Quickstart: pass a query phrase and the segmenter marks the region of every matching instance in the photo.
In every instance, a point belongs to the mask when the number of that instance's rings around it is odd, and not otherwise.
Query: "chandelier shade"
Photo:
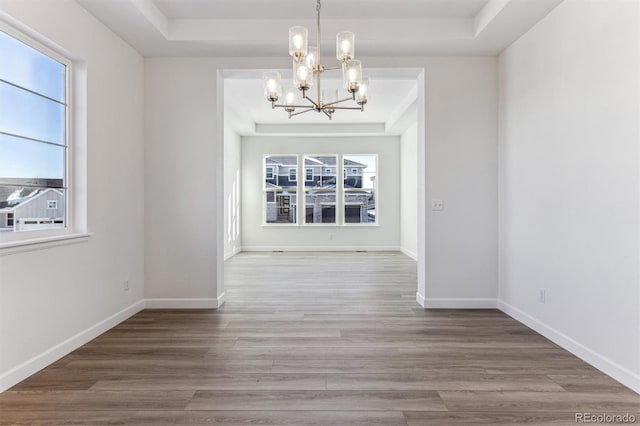
[[[353,110],[364,111],[364,106],[367,102],[369,86],[369,80],[362,77],[362,65],[360,61],[355,59],[355,34],[350,31],[341,31],[336,36],[336,57],[341,64],[336,66],[326,66],[321,64],[321,34],[320,17],[321,1],[317,0],[317,10],[316,47],[309,47],[308,31],[305,27],[297,26],[289,28],[289,54],[292,58],[293,83],[294,89],[287,90],[285,94],[284,103],[278,104],[278,100],[282,97],[282,84],[280,72],[272,71],[263,73],[264,96],[271,104],[273,109],[282,108],[289,114],[289,118],[301,114],[312,111],[322,113],[331,119],[336,110]],[[342,71],[342,85],[347,92],[346,97],[342,98],[336,93],[336,99],[328,102],[324,95],[322,87],[322,73],[333,70]],[[309,96],[309,91],[314,85],[315,80],[316,95],[315,100]],[[358,106],[343,106],[339,104],[350,101],[354,102]],[[296,93],[296,89],[302,93],[301,100]]]

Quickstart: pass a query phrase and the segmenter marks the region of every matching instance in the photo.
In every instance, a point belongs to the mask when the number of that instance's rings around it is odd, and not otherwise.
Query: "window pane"
[[[296,211],[297,203],[296,190],[287,189],[289,190],[272,191],[268,191],[265,193],[266,213],[266,223],[296,224]]]
[[[65,106],[55,102],[4,83],[0,82],[0,131],[60,144],[64,144],[65,138]]]
[[[297,156],[293,155],[289,155],[285,156],[265,156],[264,163],[265,189],[290,188],[296,188],[297,186],[296,177],[292,171],[297,169]],[[294,180],[291,179],[292,176]]]
[[[376,215],[377,207],[376,198],[377,176],[377,155],[344,155],[344,203],[345,223],[376,223]]]
[[[0,31],[0,78],[43,95],[65,103],[65,77],[66,67],[62,64],[3,32]]]
[[[62,228],[66,227],[65,194],[64,189],[58,189],[39,187],[28,187],[17,184],[13,185],[0,184],[0,232],[16,232],[57,228]]]
[[[336,223],[336,192],[335,188],[318,188],[316,189],[309,189],[305,191],[305,223],[309,224],[314,223]]]
[[[337,163],[337,156],[326,155],[328,156],[305,156],[304,161],[305,169],[310,169],[312,172],[312,179],[305,179],[305,188],[336,188],[336,176],[335,172]]]
[[[12,137],[7,135],[0,134],[0,183],[5,178],[23,178],[56,179],[61,181],[64,177],[65,155],[65,149],[64,147]]]

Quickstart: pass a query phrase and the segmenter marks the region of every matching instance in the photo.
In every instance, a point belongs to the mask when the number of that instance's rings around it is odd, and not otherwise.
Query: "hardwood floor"
[[[497,310],[423,310],[415,303],[416,281],[415,262],[398,253],[243,253],[229,260],[226,269],[227,303],[219,310],[145,310],[1,395],[0,424],[131,424],[152,425],[209,424],[232,425],[455,425],[574,424],[575,412],[618,414],[632,413],[640,423],[640,397],[534,332]]]

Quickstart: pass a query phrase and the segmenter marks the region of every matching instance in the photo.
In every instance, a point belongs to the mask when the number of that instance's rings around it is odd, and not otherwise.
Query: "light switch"
[[[443,200],[439,199],[432,199],[432,211],[443,211],[444,209],[444,204]]]

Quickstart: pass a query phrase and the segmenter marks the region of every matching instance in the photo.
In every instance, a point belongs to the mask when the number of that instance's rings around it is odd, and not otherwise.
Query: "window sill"
[[[70,234],[21,240],[8,242],[0,243],[0,256],[23,252],[31,251],[54,247],[85,242],[87,241],[92,234],[90,233],[73,233],[75,234]]]

